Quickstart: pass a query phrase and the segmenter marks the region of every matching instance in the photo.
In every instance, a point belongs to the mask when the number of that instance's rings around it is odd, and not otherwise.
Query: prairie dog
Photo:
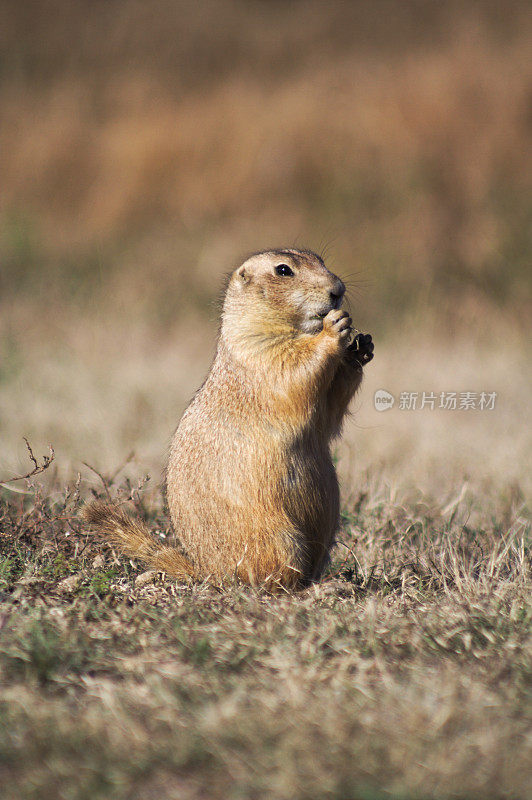
[[[236,577],[247,583],[298,589],[319,578],[327,564],[339,522],[339,487],[330,452],[331,441],[338,435],[350,401],[362,381],[362,366],[373,358],[373,344],[369,335],[358,334],[350,344],[352,319],[340,307],[346,290],[343,282],[326,268],[321,258],[309,250],[281,249],[254,254],[231,274],[226,289],[217,349],[210,372],[186,410],[173,437],[166,476],[167,499],[178,547],[161,547],[141,523],[132,520],[122,510],[96,502],[87,507],[86,516],[122,545],[123,550],[176,577],[219,580]]]

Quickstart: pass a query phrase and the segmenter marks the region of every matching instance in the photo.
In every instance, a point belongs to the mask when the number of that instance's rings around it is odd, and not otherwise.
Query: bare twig
[[[5,480],[1,483],[7,483],[30,478],[45,471],[51,464],[54,460],[55,456],[55,452],[53,446],[49,444],[49,455],[44,455],[41,465],[36,458],[27,438],[23,437],[28,451],[30,460],[34,463],[34,468],[26,474],[12,477]]]
[[[111,494],[109,488],[109,480],[100,472],[95,468],[86,462],[82,462],[86,467],[99,477],[102,483],[105,492],[109,500],[111,500]]]

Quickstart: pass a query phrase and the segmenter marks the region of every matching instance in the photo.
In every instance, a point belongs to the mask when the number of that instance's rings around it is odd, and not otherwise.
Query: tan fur
[[[180,552],[176,547],[167,547],[158,545],[157,541],[144,524],[131,518],[123,509],[100,501],[93,501],[85,506],[83,514],[86,521],[95,525],[106,538],[112,543],[118,545],[124,554],[130,557],[138,558],[154,568],[161,570],[175,577],[186,579],[195,577],[193,566]]]
[[[352,320],[339,308],[345,287],[338,278],[327,270],[320,258],[309,251],[279,250],[254,255],[232,274],[226,292],[216,356],[209,375],[183,415],[172,442],[167,473],[167,498],[174,529],[187,558],[177,549],[157,547],[149,532],[119,509],[89,506],[88,516],[128,552],[177,577],[187,575],[199,579],[239,578],[247,583],[299,587],[319,578],[328,560],[339,522],[339,487],[330,454],[330,442],[339,433],[349,402],[362,380],[361,365],[346,355]],[[284,263],[293,270],[293,276],[279,276],[274,269]]]

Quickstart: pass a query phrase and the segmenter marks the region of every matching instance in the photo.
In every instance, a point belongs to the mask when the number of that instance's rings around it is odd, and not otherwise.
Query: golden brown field
[[[532,18],[527,2],[246,2],[242,0],[65,2],[48,0],[38,5],[9,2],[0,9],[0,495],[0,781],[8,798],[376,798],[525,798],[530,796],[530,504],[532,497],[532,353],[529,334],[532,299]],[[320,588],[282,599],[234,586],[221,595],[206,587],[177,587],[97,546],[77,520],[80,504],[92,491],[129,494],[158,531],[168,530],[159,485],[170,435],[213,357],[222,277],[251,251],[284,244],[315,248],[347,283],[354,324],[373,334],[377,349],[337,453],[343,493],[343,532],[330,575]],[[439,409],[440,393],[475,393],[496,393],[494,409]],[[52,467],[32,481],[8,481],[29,469],[24,435],[40,456],[51,442],[56,454]],[[373,394],[381,388],[395,395],[394,408],[376,411]],[[419,393],[415,410],[400,408],[400,393]],[[106,488],[88,464],[107,478],[135,453]],[[419,408],[423,392],[435,394],[435,407]]]

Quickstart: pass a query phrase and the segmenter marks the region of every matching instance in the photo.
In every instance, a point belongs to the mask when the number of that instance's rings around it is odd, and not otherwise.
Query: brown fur
[[[130,557],[138,558],[154,568],[164,571],[171,575],[183,579],[194,578],[194,570],[192,565],[176,547],[167,547],[158,545],[157,541],[142,522],[132,519],[122,508],[99,501],[94,501],[84,507],[84,517],[86,521],[96,526],[105,537],[112,543],[118,545],[124,554]]]
[[[227,288],[216,356],[209,375],[183,415],[172,442],[167,473],[167,496],[174,529],[187,558],[177,548],[159,548],[145,527],[130,519],[123,511],[100,504],[89,506],[86,516],[129,553],[177,577],[218,580],[236,577],[248,583],[299,587],[319,578],[328,560],[339,522],[339,487],[330,454],[330,441],[339,434],[349,402],[363,378],[361,364],[347,352],[351,321],[339,308],[344,290],[342,282],[327,270],[320,258],[309,251],[283,250],[255,254],[231,275]],[[292,268],[293,276],[279,276],[274,269],[282,263]]]

